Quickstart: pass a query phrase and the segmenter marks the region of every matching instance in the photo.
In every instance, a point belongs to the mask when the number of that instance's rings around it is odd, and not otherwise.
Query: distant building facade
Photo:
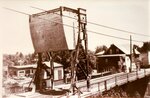
[[[15,66],[9,67],[9,73],[11,73],[13,77],[22,77],[29,76],[33,76],[36,70],[37,66],[37,64],[32,64],[34,65],[29,65]],[[54,81],[56,85],[59,84],[63,83],[64,79],[64,74],[63,65],[58,63],[55,63],[54,61]],[[43,62],[49,67],[48,71],[49,70],[50,73],[50,63],[51,62]],[[47,74],[45,71],[44,74],[43,78],[46,79],[47,78]]]
[[[24,65],[16,66],[12,66],[8,68],[9,72],[12,77],[23,77],[33,75],[34,72],[35,74],[36,67],[35,63],[34,65]]]
[[[131,58],[130,51],[130,46],[121,46],[121,45],[119,46],[112,44],[108,49],[103,55],[97,55],[97,71],[100,72],[106,71],[119,72],[125,71],[129,72],[129,70],[128,70],[130,67]],[[132,57],[132,66],[133,68],[133,63],[135,60],[136,59]],[[140,52],[136,51],[136,54],[139,55],[139,53]],[[138,56],[135,57],[138,58]]]
[[[150,65],[150,51],[146,52],[141,53],[139,57],[140,61],[142,61],[142,64],[145,65]]]
[[[3,77],[7,78],[8,76],[8,66],[4,66],[2,67],[3,69]]]

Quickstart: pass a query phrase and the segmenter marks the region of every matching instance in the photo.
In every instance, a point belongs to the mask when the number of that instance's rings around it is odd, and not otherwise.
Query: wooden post
[[[132,72],[132,36],[130,34],[130,70],[128,71]]]
[[[80,29],[78,30],[81,30],[83,34],[83,38],[85,47],[86,63],[86,69],[87,71],[86,70],[87,78],[87,89],[89,92],[90,84],[90,79],[91,77],[89,75],[89,63],[88,50],[88,37],[86,29],[87,22],[87,18],[85,12],[86,14],[86,10],[84,9],[78,8],[78,12],[79,16],[78,14],[79,20],[78,19],[79,23],[79,27]],[[83,12],[85,13],[80,13]]]
[[[98,91],[100,91],[100,83],[98,83]]]
[[[75,49],[76,43],[76,39],[75,32],[74,21],[73,24],[73,44]]]
[[[34,83],[37,91],[38,90],[42,90],[42,77],[43,79],[42,75],[42,71],[41,73],[42,69],[41,71],[42,59],[42,53],[38,53],[38,59],[37,66],[35,74]]]
[[[107,80],[104,81],[105,89],[107,92]]]
[[[54,89],[54,64],[52,56],[52,52],[50,52],[50,62],[51,74],[51,89]]]
[[[138,71],[136,69],[136,76],[138,80]]]
[[[146,77],[146,69],[144,69],[144,74]]]
[[[115,83],[117,87],[117,76],[115,76]]]
[[[127,72],[127,83],[129,81],[128,77],[129,77]]]
[[[49,56],[50,65],[51,77],[51,89],[54,89],[54,64],[52,56],[52,52],[47,52],[48,58]]]

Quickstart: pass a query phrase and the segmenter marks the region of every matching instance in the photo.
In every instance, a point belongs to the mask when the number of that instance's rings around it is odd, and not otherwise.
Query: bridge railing
[[[130,73],[126,73],[119,75],[117,75],[113,77],[107,78],[109,79],[104,79],[102,80],[98,78],[94,80],[92,79],[90,82],[91,85],[90,86],[92,92],[101,92],[106,91],[116,86],[119,86],[129,82],[131,82],[144,77],[148,75],[150,75],[150,69],[142,69],[139,71],[135,71]],[[86,86],[86,82],[83,83],[85,84],[80,85],[79,88],[81,91],[85,91],[87,90]]]

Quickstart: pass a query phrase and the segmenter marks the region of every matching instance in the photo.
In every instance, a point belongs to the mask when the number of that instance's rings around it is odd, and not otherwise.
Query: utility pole
[[[130,34],[130,73],[132,70],[132,36]]]

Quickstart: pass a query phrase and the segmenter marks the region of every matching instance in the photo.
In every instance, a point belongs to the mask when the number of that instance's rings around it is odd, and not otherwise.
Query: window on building
[[[33,69],[31,69],[31,72],[34,73]]]
[[[25,70],[21,70],[19,71],[18,72],[18,76],[25,76]]]
[[[58,70],[58,80],[62,79],[62,70]]]
[[[24,73],[24,70],[20,70],[19,73]]]
[[[116,53],[119,53],[119,49],[116,49]]]
[[[111,48],[109,52],[110,52],[111,55],[112,53],[112,49]]]
[[[28,70],[30,69],[26,70],[26,74],[30,74],[30,70]]]
[[[105,59],[105,62],[108,63],[108,59]]]
[[[15,71],[13,71],[13,75],[17,75],[17,72]]]

